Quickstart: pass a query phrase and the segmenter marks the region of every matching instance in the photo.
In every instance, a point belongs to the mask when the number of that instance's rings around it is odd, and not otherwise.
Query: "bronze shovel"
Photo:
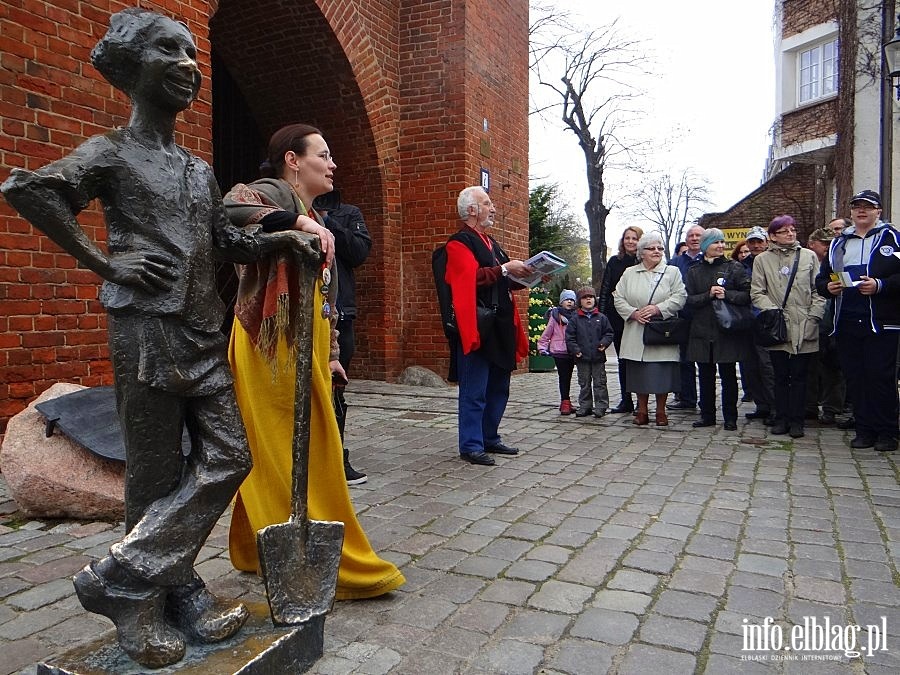
[[[276,626],[295,625],[325,614],[331,609],[334,600],[343,539],[344,523],[309,520],[307,504],[308,490],[312,364],[312,335],[316,272],[318,266],[298,255],[300,316],[307,329],[299,331],[296,361],[297,369],[294,416],[292,487],[292,507],[290,521],[262,528],[256,536],[262,572],[273,622]]]

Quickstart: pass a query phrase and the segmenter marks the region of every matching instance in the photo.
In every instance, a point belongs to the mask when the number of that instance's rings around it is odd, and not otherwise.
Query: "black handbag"
[[[783,309],[778,308],[761,311],[757,316],[754,328],[754,340],[757,345],[764,347],[769,347],[785,343],[788,339],[786,319],[785,321]]]
[[[788,342],[788,332],[784,312],[788,297],[799,266],[800,251],[798,248],[781,307],[762,311],[757,315],[754,327],[754,342],[758,345],[764,347],[771,347]]]
[[[712,301],[712,306],[715,317],[719,326],[723,332],[730,333],[746,332],[754,328],[755,319],[750,305],[737,305],[729,303],[723,299],[715,298]]]
[[[664,319],[656,315],[647,323],[643,325],[643,345],[680,345],[688,342],[690,324],[686,319],[677,316]],[[651,304],[652,298],[664,275],[661,275],[653,289],[647,304]]]
[[[688,342],[690,322],[678,316],[665,319],[654,317],[651,321],[643,325],[643,345],[680,345]]]

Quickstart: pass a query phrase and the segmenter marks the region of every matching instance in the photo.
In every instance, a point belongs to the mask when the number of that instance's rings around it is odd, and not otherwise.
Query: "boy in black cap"
[[[847,384],[847,394],[854,406],[856,435],[850,445],[854,448],[873,448],[883,452],[896,451],[898,444],[898,412],[900,408],[896,379],[896,364],[900,326],[900,264],[900,234],[889,224],[881,221],[881,198],[876,191],[862,190],[850,199],[852,225],[831,243],[827,256],[823,259],[816,282],[818,292],[825,297],[835,299],[835,331],[839,356]]]

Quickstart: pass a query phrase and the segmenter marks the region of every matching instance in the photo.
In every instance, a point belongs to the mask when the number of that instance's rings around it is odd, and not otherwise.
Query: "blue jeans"
[[[458,396],[458,420],[459,448],[460,454],[478,453],[501,442],[498,429],[508,401],[511,373],[491,363],[477,350],[468,354],[463,354],[461,347],[457,346],[459,391]]]

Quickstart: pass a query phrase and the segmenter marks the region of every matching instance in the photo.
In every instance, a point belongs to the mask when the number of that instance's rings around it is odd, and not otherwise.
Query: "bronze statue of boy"
[[[108,312],[108,328],[118,410],[126,443],[126,536],[110,548],[109,555],[87,566],[73,578],[78,597],[87,610],[109,617],[116,625],[119,644],[133,660],[152,668],[176,663],[185,653],[185,640],[217,643],[239,631],[249,613],[243,605],[228,606],[215,600],[193,568],[196,556],[252,465],[234,394],[223,335],[219,331],[224,309],[216,293],[214,257],[246,264],[272,248],[287,246],[310,253],[310,243],[290,232],[259,236],[233,227],[226,216],[211,167],[173,142],[176,117],[196,99],[200,84],[195,45],[186,25],[145,9],[130,8],[111,16],[109,29],[90,54],[99,73],[133,101],[128,126],[88,139],[69,155],[34,172],[15,170],[0,188],[10,204],[82,264],[105,279],[99,296]],[[108,231],[107,254],[86,236],[75,216],[97,197],[103,205]],[[192,441],[189,457],[182,456],[181,439],[185,426]]]

